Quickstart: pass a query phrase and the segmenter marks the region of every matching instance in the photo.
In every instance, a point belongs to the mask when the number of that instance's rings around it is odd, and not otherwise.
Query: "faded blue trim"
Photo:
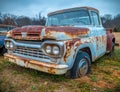
[[[4,43],[6,36],[0,36],[0,47],[1,49],[4,45]]]

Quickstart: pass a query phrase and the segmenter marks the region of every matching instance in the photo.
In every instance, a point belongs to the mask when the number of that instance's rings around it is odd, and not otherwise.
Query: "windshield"
[[[90,25],[90,20],[89,15],[87,10],[78,10],[76,11],[72,11],[68,12],[60,13],[53,15],[48,16],[48,19],[46,25],[49,26],[67,26],[82,25]]]

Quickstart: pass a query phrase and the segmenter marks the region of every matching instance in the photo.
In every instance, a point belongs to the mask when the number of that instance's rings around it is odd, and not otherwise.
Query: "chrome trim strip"
[[[21,46],[33,48],[37,48],[40,49],[41,47],[41,45],[39,43],[38,45],[36,44],[22,43],[20,43],[13,41],[15,40],[8,38],[10,39],[5,39],[5,41],[9,41],[13,42],[15,46]]]
[[[39,58],[38,58],[30,56],[28,56],[21,54],[16,53],[12,53],[12,55],[19,56],[23,58],[26,58],[27,56],[27,59],[35,60],[39,61],[44,62],[55,63],[50,61],[52,60],[49,59]]]

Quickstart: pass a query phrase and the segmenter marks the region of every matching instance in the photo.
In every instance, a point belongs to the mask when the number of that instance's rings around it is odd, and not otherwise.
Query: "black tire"
[[[3,46],[0,50],[0,54],[2,55],[7,52],[7,49]]]
[[[77,55],[73,66],[71,70],[71,77],[73,78],[77,78],[87,75],[89,72],[90,74],[91,66],[91,62],[89,54],[85,52],[81,51],[79,51]]]
[[[112,44],[112,48],[109,54],[111,57],[114,52],[115,47],[115,43],[113,41]]]
[[[0,48],[0,54],[2,54],[2,48]]]

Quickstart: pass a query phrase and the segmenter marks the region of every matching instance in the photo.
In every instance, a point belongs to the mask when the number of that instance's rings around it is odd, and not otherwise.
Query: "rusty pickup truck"
[[[115,38],[111,30],[105,29],[102,25],[98,10],[94,8],[90,7],[75,7],[77,8],[73,8],[56,11],[48,14],[47,23],[46,21],[46,26],[25,26],[18,28],[16,28],[12,30],[7,33],[7,37],[5,41],[5,46],[8,50],[8,51],[4,56],[7,60],[21,66],[34,69],[52,74],[58,74],[56,75],[66,74],[73,78],[77,78],[85,75],[89,73],[91,68],[91,63],[102,56],[106,53],[110,53],[114,50]]]

